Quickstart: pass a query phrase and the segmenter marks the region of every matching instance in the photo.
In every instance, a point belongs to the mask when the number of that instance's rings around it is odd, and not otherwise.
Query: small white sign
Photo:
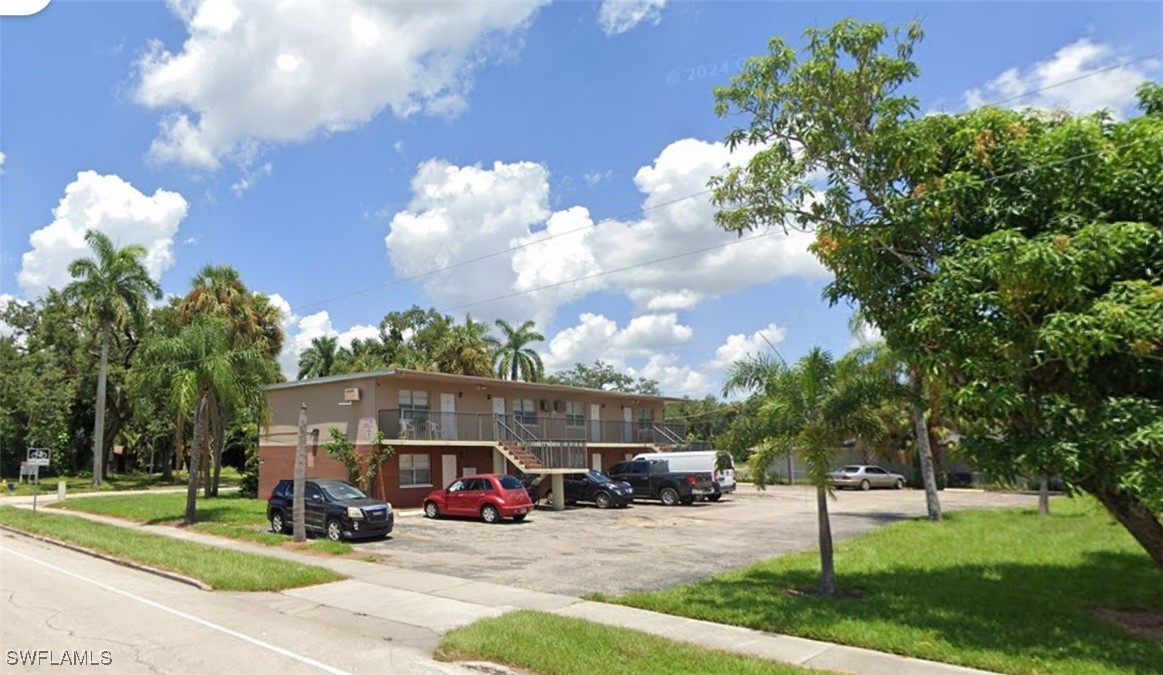
[[[50,450],[46,448],[28,448],[27,463],[31,466],[50,466]]]

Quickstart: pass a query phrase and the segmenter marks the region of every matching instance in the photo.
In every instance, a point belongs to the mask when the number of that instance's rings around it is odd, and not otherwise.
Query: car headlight
[[[364,518],[364,514],[362,510],[358,507],[347,507],[347,517],[354,519],[360,519]]]
[[[392,507],[391,503],[386,503],[386,509],[389,514],[392,512]]]

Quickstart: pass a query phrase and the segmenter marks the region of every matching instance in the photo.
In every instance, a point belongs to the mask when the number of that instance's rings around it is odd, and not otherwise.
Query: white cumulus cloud
[[[728,335],[722,344],[717,347],[711,360],[706,364],[708,368],[719,371],[724,371],[735,362],[745,357],[768,353],[782,341],[786,334],[786,329],[770,322],[767,326],[748,335],[742,333]]]
[[[153,159],[215,169],[225,155],[253,155],[256,144],[300,141],[318,132],[342,131],[362,125],[387,108],[399,118],[415,114],[453,115],[465,108],[474,70],[493,57],[503,57],[519,47],[520,39],[538,9],[540,1],[403,3],[360,0],[235,2],[231,0],[172,0],[171,5],[189,35],[179,49],[172,51],[156,40],[138,63],[137,102],[166,111],[149,153]]]
[[[653,25],[658,25],[662,17],[662,12],[667,0],[603,0],[599,9],[598,22],[602,30],[609,36],[617,35],[627,32],[643,22],[647,22]]]
[[[1136,102],[1135,90],[1158,68],[1159,61],[1154,59],[1141,60],[1122,67],[1111,68],[1127,58],[1112,46],[1082,38],[1061,48],[1050,58],[1023,69],[1016,67],[1009,68],[981,87],[968,90],[965,95],[966,104],[972,108],[997,100],[1010,107],[1064,108],[1076,113],[1087,113],[1106,108],[1118,116]],[[1045,88],[1027,96],[1019,95]]]
[[[313,339],[330,336],[337,336],[338,347],[343,348],[349,347],[354,339],[365,340],[379,335],[378,326],[356,324],[342,331],[337,330],[333,325],[329,313],[325,310],[303,316],[296,315],[289,303],[280,295],[276,293],[269,295],[271,304],[282,310],[283,318],[282,326],[285,336],[283,347],[278,359],[281,371],[288,380],[294,379],[297,375],[299,358],[303,351],[309,348]]]
[[[550,339],[547,352],[542,358],[549,372],[567,369],[577,362],[590,363],[597,358],[617,366],[623,366],[629,358],[650,356],[662,351],[674,348],[689,341],[693,334],[693,328],[679,323],[677,314],[643,315],[634,317],[622,328],[618,327],[617,322],[601,314],[582,313],[576,325],[563,329]]]
[[[759,233],[740,239],[716,227],[705,184],[727,164],[744,162],[754,153],[748,149],[730,153],[723,144],[684,139],[665,147],[653,163],[640,169],[633,180],[644,196],[644,216],[639,220],[595,222],[588,209],[579,205],[551,212],[548,167],[530,162],[460,167],[436,159],[422,163],[413,179],[411,204],[394,216],[385,242],[397,277],[418,275],[455,264],[457,268],[423,277],[425,291],[441,310],[468,309],[485,303],[489,313],[512,318],[531,318],[546,326],[561,305],[600,290],[622,293],[634,302],[640,314],[663,314],[691,308],[705,299],[786,276],[821,277],[827,273],[807,249],[812,235],[796,232]]]
[[[38,297],[50,288],[62,288],[73,280],[67,269],[72,260],[93,255],[84,240],[86,231],[92,229],[106,234],[115,245],[122,247],[131,244],[140,244],[147,250],[143,262],[150,275],[156,280],[174,264],[173,242],[181,222],[187,214],[189,204],[181,194],[160,189],[148,196],[117,175],[103,175],[93,171],[82,171],[65,189],[65,193],[53,212],[53,222],[29,235],[31,250],[23,254],[21,268],[16,279],[27,297]]]

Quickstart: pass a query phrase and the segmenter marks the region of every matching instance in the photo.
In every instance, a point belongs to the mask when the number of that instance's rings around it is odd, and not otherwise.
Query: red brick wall
[[[398,508],[414,508],[422,506],[423,500],[433,489],[445,487],[461,474],[465,467],[473,467],[480,473],[491,473],[493,469],[493,451],[491,447],[449,446],[417,446],[397,445],[395,454],[381,468],[373,482],[371,496],[390,502]],[[262,446],[260,450],[259,497],[265,499],[280,479],[293,477],[295,448],[287,446]],[[428,454],[432,487],[400,487],[399,454]],[[328,456],[322,448],[309,447],[307,475],[313,478],[349,479],[345,467]],[[601,454],[603,472],[625,459],[626,455],[652,451],[647,447],[628,447],[621,448],[587,448],[587,468],[596,452]],[[453,454],[457,456],[457,476],[442,476],[442,455]],[[516,475],[516,467],[506,460],[505,471]],[[356,452],[365,453],[370,450],[370,446],[357,445]]]
[[[294,478],[295,446],[260,446],[259,451],[260,464],[258,497],[264,500],[268,497],[279,480]],[[307,447],[308,462],[306,475],[311,478],[348,479],[348,474],[343,464],[334,460],[320,447]]]

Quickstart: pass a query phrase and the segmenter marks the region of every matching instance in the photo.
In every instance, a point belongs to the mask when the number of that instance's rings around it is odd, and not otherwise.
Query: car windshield
[[[331,500],[346,500],[367,498],[364,493],[354,486],[346,483],[330,483],[320,485],[323,491],[329,496]]]
[[[499,480],[502,488],[506,490],[522,489],[523,486],[519,479],[513,476],[506,475],[499,478]]]
[[[611,483],[612,481],[605,475],[597,471],[590,470],[587,474],[589,480],[595,483],[600,484]]]

